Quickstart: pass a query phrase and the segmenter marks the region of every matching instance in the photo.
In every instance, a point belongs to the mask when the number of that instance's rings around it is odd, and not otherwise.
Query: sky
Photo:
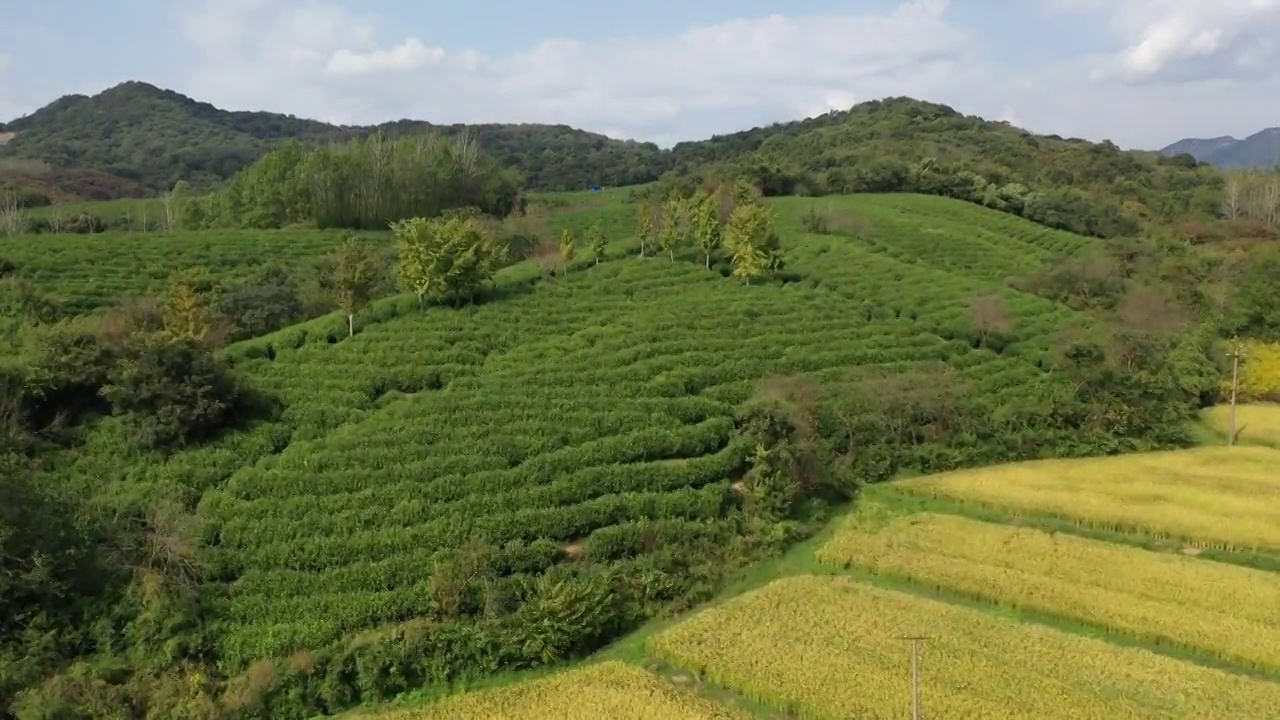
[[[846,108],[865,100],[904,95],[947,104],[962,112],[1010,122],[1034,131],[1115,142],[1128,148],[1158,148],[1184,137],[1244,136],[1280,124],[1280,0],[687,0],[603,1],[567,0],[81,0],[6,3],[0,24],[0,119],[13,119],[68,93],[93,94],[127,79],[149,82],[228,109],[275,111],[340,123],[367,124],[408,117],[436,122],[558,122],[618,137],[652,141],[663,145]]]

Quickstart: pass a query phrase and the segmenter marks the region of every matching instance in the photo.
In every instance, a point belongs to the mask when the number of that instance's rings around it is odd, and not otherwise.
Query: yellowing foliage
[[[1258,341],[1244,341],[1242,345],[1243,352],[1238,381],[1238,398],[1240,402],[1255,401],[1280,402],[1280,343],[1266,343]],[[1220,387],[1223,397],[1230,397],[1231,380],[1229,375],[1223,379]]]
[[[1238,442],[1242,444],[1261,444],[1280,448],[1280,404],[1259,403],[1239,405],[1236,409],[1236,426],[1238,434]],[[1205,417],[1213,428],[1224,435],[1230,433],[1230,405],[1219,405],[1205,410]]]
[[[612,661],[597,664],[538,680],[499,689],[462,694],[426,708],[359,717],[355,720],[542,720],[748,720],[748,715],[721,707],[711,701],[672,685],[656,675],[626,663]]]
[[[910,717],[910,643],[895,638],[919,634],[932,638],[922,648],[922,704],[925,717],[953,720],[1203,720],[1209,718],[1275,718],[1280,704],[1280,685],[1037,625],[1012,621],[981,611],[863,584],[846,577],[797,576],[780,580],[698,614],[650,640],[650,648],[667,659],[778,708],[794,709],[801,718],[891,720]]]
[[[1201,547],[1280,550],[1280,451],[1263,447],[1211,447],[1103,458],[1036,461],[948,473],[902,482],[897,487],[910,494],[970,502],[1022,512],[1060,517],[1087,526],[1177,538]]]
[[[1208,651],[1220,659],[1268,671],[1280,671],[1280,574],[1144,550],[1063,534],[992,524],[966,518],[926,513],[896,518],[880,528],[870,528],[855,515],[816,553],[821,561],[839,565],[851,565],[937,587],[956,590],[1007,606],[1030,609],[1119,630],[1133,637]]]

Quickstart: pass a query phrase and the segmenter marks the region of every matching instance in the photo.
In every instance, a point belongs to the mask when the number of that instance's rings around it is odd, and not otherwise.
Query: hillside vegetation
[[[124,83],[93,97],[69,96],[9,125],[14,137],[0,149],[0,161],[28,161],[27,170],[12,169],[0,176],[23,205],[170,191],[179,180],[200,188],[215,187],[287,141],[312,143],[382,135],[390,139],[428,136],[467,138],[534,189],[572,189],[639,184],[660,178],[688,187],[707,177],[746,177],[768,195],[813,195],[864,192],[915,192],[959,198],[1072,232],[1107,237],[1131,235],[1148,226],[1214,220],[1222,209],[1223,185],[1220,173],[1187,157],[1123,151],[1113,144],[1035,135],[1009,125],[962,114],[949,107],[902,97],[870,102],[818,117],[723,135],[662,150],[651,144],[619,141],[561,126],[507,125],[447,126],[404,120],[371,127],[341,127],[269,113],[228,112],[142,83]]]
[[[0,626],[6,686],[13,716],[299,717],[584,656],[650,619],[709,599],[741,568],[814,533],[862,484],[1016,459],[1089,455],[1186,445],[1197,410],[1219,381],[1212,324],[1153,322],[1149,312],[1113,312],[1146,282],[1135,266],[1099,294],[1038,279],[1089,259],[1096,241],[954,199],[900,194],[762,200],[742,183],[655,206],[624,191],[535,199],[505,225],[464,212],[396,224],[392,263],[406,295],[377,298],[378,250],[392,244],[386,233],[348,239],[323,259],[321,230],[120,235],[113,243],[64,239],[69,254],[56,266],[23,239],[6,240],[15,290],[73,309],[59,324],[20,314],[30,350],[4,379],[21,389],[18,416],[35,429],[23,446],[40,461],[9,476],[24,513],[13,519],[16,558],[56,549],[60,561],[41,575],[11,577],[16,622]],[[272,307],[285,279],[251,273],[255,239],[298,245],[277,259],[285,269],[326,261],[313,278],[336,312],[275,330],[249,329],[250,309]],[[172,278],[152,311],[102,308],[112,294],[142,292],[182,262],[207,265]],[[217,317],[237,317],[247,339],[216,350]],[[513,248],[522,222],[535,241],[502,268],[490,251]],[[118,279],[97,289],[88,263],[112,268]]]
[[[0,148],[0,163],[9,158],[38,161],[51,169],[43,173],[0,170],[0,181],[23,188],[25,201],[31,206],[76,199],[101,199],[167,191],[181,179],[201,188],[225,181],[285,141],[324,142],[364,137],[379,129],[390,136],[438,134],[450,137],[467,135],[538,189],[582,189],[591,185],[620,185],[654,180],[665,168],[659,149],[654,144],[620,141],[563,126],[533,125],[433,125],[427,122],[403,120],[372,127],[337,126],[275,113],[225,111],[176,93],[139,82],[127,82],[90,97],[72,94],[6,125],[13,137]],[[111,178],[111,185],[97,178]]]

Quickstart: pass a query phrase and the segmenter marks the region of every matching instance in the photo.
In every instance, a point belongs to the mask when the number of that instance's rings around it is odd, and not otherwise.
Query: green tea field
[[[200,650],[229,678],[222,704],[249,717],[306,717],[604,653],[654,670],[609,664],[386,717],[570,717],[584,701],[622,717],[902,717],[907,650],[894,634],[929,633],[929,712],[945,717],[1134,718],[1259,717],[1280,704],[1280,630],[1263,608],[1277,600],[1274,528],[1275,458],[1266,447],[1236,448],[1229,456],[1136,454],[1125,460],[1054,460],[1030,467],[1002,462],[1152,449],[1178,443],[1140,425],[1102,426],[1100,378],[1085,361],[1062,364],[1062,342],[1094,325],[1090,314],[1032,292],[1019,282],[1087,252],[1091,240],[953,200],[907,194],[770,200],[786,264],[770,281],[747,284],[688,249],[640,257],[636,204],[619,191],[546,203],[550,227],[580,233],[597,223],[609,240],[600,259],[582,250],[557,273],[531,260],[498,271],[482,302],[453,307],[397,294],[358,309],[350,338],[345,315],[332,314],[229,345],[218,356],[279,411],[192,448],[144,454],[127,449],[120,417],[93,418],[78,445],[41,471],[126,518],[166,501],[187,509],[195,532]],[[334,234],[293,230],[60,238],[45,247],[3,246],[19,277],[73,307],[89,312],[194,265],[233,280],[265,263],[308,263],[332,250]],[[796,437],[830,466],[795,491],[771,491],[769,442]],[[783,551],[816,533],[859,486],[911,475],[928,476],[866,491],[821,547]],[[768,557],[787,577],[724,600],[719,592],[742,568]],[[1128,546],[1148,535],[1204,549],[1204,558]],[[718,597],[710,607],[674,624],[674,614]],[[1214,598],[1189,596],[1185,585],[1219,587]],[[1005,512],[1046,529],[1004,526]],[[1258,557],[1257,567],[1216,563]]]

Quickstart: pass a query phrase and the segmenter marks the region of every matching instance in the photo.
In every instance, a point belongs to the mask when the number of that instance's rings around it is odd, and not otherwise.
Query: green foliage
[[[722,237],[721,223],[719,215],[719,198],[714,192],[698,196],[692,205],[691,229],[694,242],[697,247],[704,257],[704,265],[708,270],[711,266],[711,256],[720,248]]]
[[[566,228],[561,231],[558,247],[559,259],[564,273],[567,273],[569,264],[574,259],[576,251],[576,237],[572,230]]]
[[[149,449],[169,449],[208,438],[234,420],[240,392],[225,367],[195,341],[185,335],[174,338],[149,336],[130,343],[111,371],[100,394],[110,403],[114,414],[121,416],[140,446]]]
[[[768,210],[758,203],[738,204],[731,217],[724,231],[724,246],[733,256],[733,276],[744,279],[748,286],[752,279],[762,277],[773,268],[772,262],[775,256],[772,252],[771,241],[773,235],[771,218]]]
[[[1171,322],[1163,305],[1200,275],[1174,268],[1164,302],[1148,291],[1167,288],[1148,261],[1173,257],[1144,246],[1114,252],[1122,281],[1112,298],[1071,306],[1007,284],[1085,253],[1091,240],[947,198],[886,194],[821,200],[828,234],[800,232],[812,199],[760,200],[743,184],[737,199],[723,186],[691,216],[737,218],[723,229],[726,248],[752,237],[767,269],[782,247],[799,281],[743,289],[694,263],[609,262],[566,282],[539,283],[534,262],[487,272],[504,249],[486,222],[469,213],[397,223],[401,262],[421,258],[425,297],[458,300],[491,276],[496,300],[458,311],[391,297],[365,307],[366,331],[347,340],[341,317],[321,318],[235,345],[222,354],[248,386],[279,397],[284,413],[169,453],[137,453],[133,419],[107,418],[82,425],[83,446],[50,455],[34,486],[67,488],[115,528],[108,555],[125,557],[127,584],[85,596],[84,629],[51,646],[45,634],[25,635],[0,648],[2,695],[30,716],[202,717],[212,697],[222,717],[311,717],[405,692],[583,656],[649,618],[708,599],[742,565],[813,531],[828,503],[846,498],[863,482],[1031,457],[1087,455],[1183,444],[1188,420],[1217,377],[1207,325]],[[65,409],[34,390],[94,388],[130,371],[163,402],[185,396],[184,382],[203,373],[160,353],[141,374],[143,346],[128,347],[155,320],[140,310],[121,330],[101,336],[74,322],[22,373],[23,407],[55,415]],[[559,261],[557,238],[598,224],[610,239],[634,243],[635,207],[602,199],[567,199],[535,234]],[[195,286],[285,282],[291,274],[253,273],[229,267]],[[1006,323],[974,323],[973,299],[992,299]],[[333,266],[311,277],[333,297]],[[222,241],[215,233],[203,253],[216,258]],[[76,282],[58,274],[59,299]],[[450,288],[434,272],[463,279]],[[24,253],[19,273],[40,258]]]
[[[30,195],[32,205],[81,199],[106,199],[169,190],[181,178],[202,189],[230,178],[285,142],[321,143],[365,137],[379,131],[391,138],[443,135],[451,138],[470,137],[481,149],[526,177],[533,188],[552,190],[584,189],[592,185],[619,186],[652,181],[671,166],[669,156],[652,143],[621,141],[560,125],[494,124],[441,126],[419,121],[398,121],[374,127],[344,127],[267,112],[229,112],[141,82],[126,82],[92,97],[67,96],[11,124],[17,136],[0,148],[0,159],[13,158],[14,167],[0,167],[0,175]]]
[[[586,238],[591,252],[596,264],[598,264],[604,259],[608,244],[608,239],[606,235],[602,224],[598,221],[592,223],[588,229]]]
[[[397,238],[398,259],[396,269],[397,276],[406,288],[413,292],[422,306],[428,298],[453,302],[472,301],[480,288],[506,261],[506,248],[475,218],[454,216],[438,219],[413,218],[393,224],[392,229]]]
[[[1157,155],[1122,151],[1113,144],[1035,135],[1006,124],[963,115],[946,106],[901,97],[861,103],[849,110],[800,121],[719,136],[707,141],[680,143],[672,150],[679,172],[664,177],[664,184],[682,187],[685,195],[708,178],[740,178],[761,189],[766,196],[899,192],[915,192],[956,198],[1027,218],[1047,226],[1105,238],[1133,234],[1150,218],[1163,222],[1215,218],[1222,195],[1222,175],[1211,168],[1173,163]]]
[[[292,142],[271,152],[232,179],[225,189],[189,204],[184,223],[192,227],[222,227],[276,228],[304,223],[324,228],[377,229],[413,217],[433,217],[452,209],[471,207],[502,217],[514,210],[520,193],[515,180],[466,139],[451,142],[432,135],[390,141],[379,133],[346,143],[307,147]]]
[[[337,306],[346,314],[348,321],[348,336],[354,336],[354,314],[371,300],[380,281],[381,269],[376,262],[376,258],[370,250],[370,244],[348,236],[336,250],[332,281],[335,291]]]

